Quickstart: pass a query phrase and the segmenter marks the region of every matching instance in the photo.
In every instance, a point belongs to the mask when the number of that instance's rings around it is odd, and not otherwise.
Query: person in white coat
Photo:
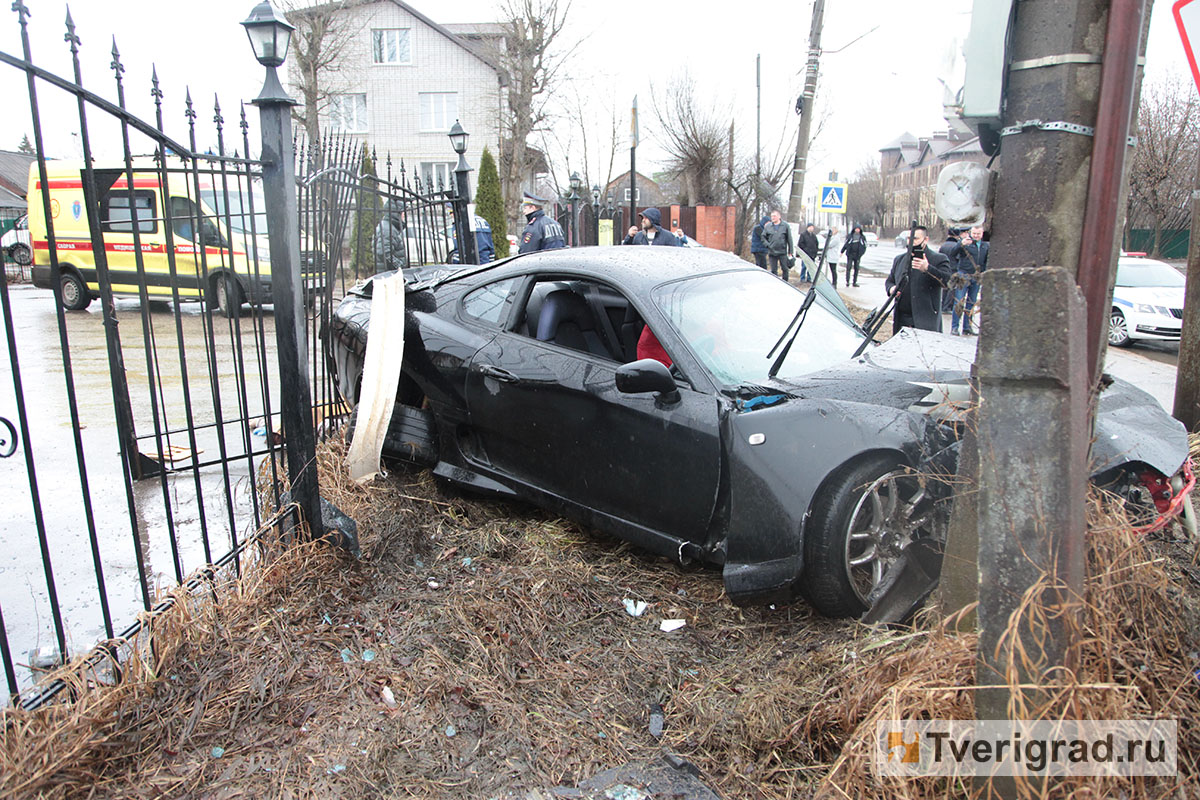
[[[838,226],[833,226],[831,231],[826,249],[826,258],[829,265],[832,285],[836,288],[837,284],[837,268],[843,257],[842,250],[844,243],[844,237],[840,234]]]

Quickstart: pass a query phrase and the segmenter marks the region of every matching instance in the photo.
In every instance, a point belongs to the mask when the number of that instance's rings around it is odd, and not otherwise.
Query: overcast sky
[[[629,103],[638,94],[643,142],[638,158],[639,172],[655,172],[662,156],[652,112],[652,96],[662,97],[671,79],[686,70],[712,108],[733,114],[739,143],[752,153],[755,133],[755,57],[762,56],[762,141],[765,160],[794,148],[795,100],[801,89],[811,11],[810,2],[736,3],[702,0],[680,5],[634,6],[636,14],[619,13],[613,4],[596,0],[574,0],[565,41],[581,41],[571,63],[571,80],[562,97],[578,97],[597,121],[616,108],[622,137],[627,137]],[[878,148],[907,130],[918,137],[943,128],[941,77],[949,77],[954,40],[966,38],[972,0],[830,0],[826,3],[818,110],[829,118],[810,155],[810,175],[823,179],[832,168],[847,176],[878,155]],[[241,148],[237,119],[239,102],[256,96],[263,78],[240,24],[255,3],[251,0],[210,0],[201,4],[147,0],[75,0],[70,7],[81,39],[84,85],[115,100],[110,53],[114,33],[124,65],[128,106],[152,121],[149,76],[155,63],[164,92],[168,132],[184,137],[183,94],[188,86],[199,109],[200,149],[216,144],[211,123],[214,92],[219,93],[232,147]],[[70,53],[63,41],[65,5],[57,0],[24,0],[33,12],[29,23],[36,64],[61,75],[70,75]],[[1154,2],[1147,56],[1148,79],[1167,72],[1188,73],[1168,0]],[[78,156],[75,105],[59,91],[39,83],[43,131],[52,156]],[[15,149],[24,134],[32,135],[23,73],[1,64],[7,75],[0,124],[0,149]],[[499,13],[495,0],[459,0],[451,4],[417,0],[411,5],[440,23],[495,21]],[[564,129],[556,159],[602,182],[607,176],[607,142],[589,141],[589,163],[584,166],[577,135]],[[117,130],[102,114],[90,113],[100,155],[120,154]],[[15,15],[4,2],[0,26],[0,49],[13,56],[22,52]],[[613,175],[628,167],[628,139],[622,138]],[[259,134],[251,128],[252,150]],[[248,106],[252,125],[258,113]]]

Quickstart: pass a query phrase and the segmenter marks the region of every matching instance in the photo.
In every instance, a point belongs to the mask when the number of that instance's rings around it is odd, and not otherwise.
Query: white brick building
[[[499,115],[503,98],[502,72],[486,57],[478,31],[489,26],[465,26],[461,38],[401,0],[364,0],[348,3],[343,10],[352,39],[342,54],[338,71],[323,79],[332,95],[319,116],[322,130],[352,133],[378,152],[378,174],[384,174],[386,153],[390,153],[396,172],[402,159],[409,170],[417,169],[423,180],[452,181],[456,160],[447,133],[457,118],[470,136],[466,157],[474,171],[471,176],[474,193],[481,153],[486,143],[496,158],[499,153]],[[287,73],[293,89],[297,80],[291,52]]]

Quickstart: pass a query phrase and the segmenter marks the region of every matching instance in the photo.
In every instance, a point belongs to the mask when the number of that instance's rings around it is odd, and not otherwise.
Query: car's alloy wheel
[[[1110,316],[1110,325],[1108,337],[1109,344],[1113,346],[1120,347],[1128,345],[1131,340],[1129,334],[1127,321],[1123,313],[1118,309],[1113,309]]]
[[[12,260],[18,265],[23,267],[31,265],[33,260],[32,252],[29,246],[23,243],[17,243],[10,247],[9,254]]]
[[[805,540],[805,570],[802,588],[811,603],[823,614],[836,617],[857,616],[869,608],[872,592],[885,582],[906,548],[919,538],[933,536],[935,522],[935,499],[926,487],[924,478],[910,471],[892,456],[880,455],[841,467],[827,482],[815,502]]]
[[[63,306],[69,310],[77,311],[86,309],[91,302],[91,298],[81,278],[72,272],[64,272],[61,277],[60,290]]]

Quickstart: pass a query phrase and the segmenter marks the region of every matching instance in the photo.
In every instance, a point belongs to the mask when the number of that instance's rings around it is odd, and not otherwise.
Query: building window
[[[451,92],[444,93],[419,93],[420,119],[420,126],[422,131],[435,131],[443,133],[447,132],[458,117],[457,100],[457,93]]]
[[[373,41],[373,60],[375,64],[411,64],[410,29],[376,29],[372,31]]]
[[[628,186],[624,190],[624,201],[628,203],[631,199],[631,190]],[[641,188],[636,188],[637,199],[633,202],[640,203],[640,198]]]
[[[344,94],[330,96],[329,110],[332,129],[339,131],[357,133],[367,132],[368,128],[366,94]]]
[[[421,162],[420,167],[420,178],[427,188],[439,188],[448,189],[452,186],[451,179],[456,164],[452,162]]]

